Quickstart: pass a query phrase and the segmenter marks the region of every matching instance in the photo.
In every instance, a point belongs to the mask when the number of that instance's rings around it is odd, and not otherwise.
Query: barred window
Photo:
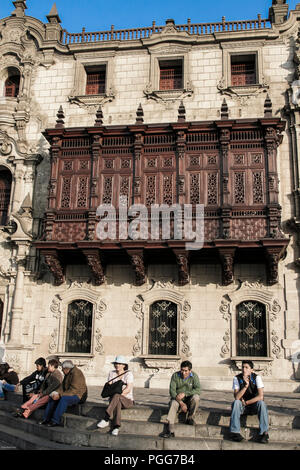
[[[174,90],[183,88],[183,68],[181,59],[176,61],[160,61],[160,81],[159,90]]]
[[[247,356],[249,357],[254,356],[264,357],[267,356],[267,342],[266,319],[266,309],[265,305],[259,302],[250,300],[240,303],[237,307],[237,356]]]
[[[93,314],[93,304],[87,301],[79,299],[69,304],[68,309],[67,325],[66,344],[65,352],[86,353],[91,353],[92,322]]]
[[[150,306],[149,327],[149,354],[154,355],[177,355],[177,304],[174,303],[167,300],[160,300],[155,302]]]
[[[10,171],[6,169],[2,171],[0,167],[0,225],[6,225],[7,221],[7,217],[9,208],[11,188],[12,177]]]

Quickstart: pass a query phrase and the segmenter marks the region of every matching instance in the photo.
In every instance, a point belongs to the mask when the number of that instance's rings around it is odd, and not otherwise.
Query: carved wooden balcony
[[[142,116],[135,125],[121,126],[103,126],[100,117],[94,127],[64,129],[62,118],[55,129],[48,129],[44,134],[51,145],[51,173],[49,181],[48,209],[45,215],[43,237],[35,244],[43,253],[58,285],[64,280],[64,266],[73,255],[90,265],[96,284],[101,284],[105,279],[105,263],[115,255],[121,260],[123,256],[133,267],[138,285],[145,282],[147,260],[163,259],[177,262],[179,284],[186,284],[189,280],[189,264],[195,262],[205,263],[221,262],[224,285],[233,282],[233,262],[266,262],[268,283],[275,284],[278,277],[278,263],[288,243],[281,230],[281,209],[278,198],[277,149],[281,142],[285,123],[279,119],[270,116],[261,119],[237,120],[224,119],[210,122],[186,122],[183,118],[174,123],[144,125]],[[174,218],[171,217],[171,231],[169,239],[164,239],[161,234],[155,239],[151,239],[150,209],[153,204],[180,205],[191,204],[195,210],[197,204],[204,204],[204,246],[200,251],[186,251],[186,239],[174,240]],[[119,222],[129,225],[132,219],[119,220],[118,204],[120,196],[126,198],[128,205],[142,204],[148,208],[148,225],[146,236],[137,240],[116,238],[105,240],[97,239],[96,230],[99,219],[95,213],[100,204],[111,204],[116,208],[117,234],[119,230]],[[196,221],[194,215],[191,220],[196,231]]]

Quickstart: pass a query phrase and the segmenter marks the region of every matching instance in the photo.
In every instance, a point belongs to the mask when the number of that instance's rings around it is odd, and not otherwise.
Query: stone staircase
[[[166,439],[159,437],[165,426],[168,406],[159,404],[138,404],[132,409],[122,411],[122,426],[118,437],[112,436],[107,428],[102,430],[98,429],[96,424],[103,416],[107,405],[89,400],[83,405],[70,407],[63,417],[65,427],[49,427],[36,424],[43,417],[43,410],[37,410],[28,420],[13,417],[12,413],[21,403],[21,395],[9,393],[8,401],[0,401],[0,438],[19,449],[41,450],[45,449],[70,450],[148,450],[157,451],[166,450],[170,451],[207,450],[300,450],[300,415],[294,410],[281,409],[278,413],[269,409],[270,439],[269,444],[261,444],[255,441],[258,431],[258,420],[256,416],[243,416],[241,420],[241,433],[247,439],[241,443],[235,443],[228,439],[229,431],[230,413],[229,409],[200,408],[196,416],[196,426],[190,426],[182,423],[183,416],[179,415],[175,431],[175,439]]]

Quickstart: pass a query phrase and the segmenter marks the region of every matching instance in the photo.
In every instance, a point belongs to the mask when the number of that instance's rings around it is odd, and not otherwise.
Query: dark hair
[[[59,362],[59,361],[55,359],[52,359],[48,361],[48,365],[55,366],[53,367],[58,368]]]
[[[242,367],[244,364],[248,364],[252,370],[253,368],[254,370],[254,365],[252,361],[250,360],[243,360],[242,363]]]
[[[188,367],[189,370],[193,369],[192,368],[192,364],[191,362],[186,360],[187,361],[184,361],[182,362],[180,367],[182,368],[187,367]]]
[[[36,365],[40,365],[44,367],[45,369],[46,365],[46,361],[43,357],[39,357],[41,358],[38,358],[35,362]]]
[[[8,363],[3,363],[1,364],[0,365],[0,376],[1,376],[7,373],[10,367]]]

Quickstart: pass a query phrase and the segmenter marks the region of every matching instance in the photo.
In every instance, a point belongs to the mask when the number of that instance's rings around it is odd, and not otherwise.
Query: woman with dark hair
[[[0,364],[0,400],[4,400],[6,399],[5,395],[5,391],[15,391],[17,385],[19,381],[18,375],[14,371],[9,365],[8,363],[4,363]]]
[[[49,372],[46,366],[46,361],[42,356],[35,361],[36,369],[32,374],[26,377],[19,382],[20,385],[22,385],[23,395],[23,404],[30,399],[32,395],[38,393],[43,382],[44,382],[46,374]]]
[[[121,409],[131,408],[134,404],[133,393],[133,374],[128,369],[128,364],[126,360],[123,356],[117,356],[113,362],[115,369],[109,373],[107,381],[111,384],[121,379],[123,383],[123,389],[121,394],[114,394],[110,399],[110,403],[105,413],[105,417],[96,425],[100,428],[106,428],[109,424],[109,420],[112,420],[113,426],[112,435],[117,436],[121,425]],[[125,374],[118,378],[116,377],[122,374]]]
[[[58,369],[59,361],[55,359],[51,359],[48,363],[48,372],[43,383],[42,384],[39,393],[35,394],[26,402],[20,407],[23,409],[18,409],[14,414],[14,416],[19,417],[28,418],[35,410],[47,404],[49,400],[49,395],[54,391],[58,389],[62,382],[63,378],[62,373]]]

